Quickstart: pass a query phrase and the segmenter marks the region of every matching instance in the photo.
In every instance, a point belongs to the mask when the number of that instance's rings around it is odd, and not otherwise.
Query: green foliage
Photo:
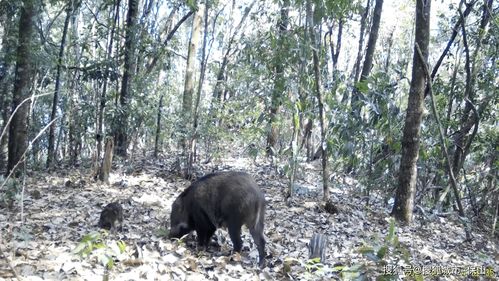
[[[392,218],[389,225],[386,236],[382,240],[375,237],[371,240],[370,244],[365,244],[358,249],[359,253],[366,257],[369,262],[362,265],[362,271],[368,275],[372,274],[379,275],[382,268],[391,265],[398,266],[400,259],[409,265],[410,258],[410,254],[407,247],[399,242],[395,227],[395,220]],[[383,273],[378,280],[396,280],[396,276],[386,275]]]
[[[108,269],[111,269],[114,265],[114,259],[126,251],[126,243],[122,241],[107,241],[107,231],[103,232],[93,232],[84,236],[83,237],[73,252],[83,258],[96,258],[100,264],[104,266]]]

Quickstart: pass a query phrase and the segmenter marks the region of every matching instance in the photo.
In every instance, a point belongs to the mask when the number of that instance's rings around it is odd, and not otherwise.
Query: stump
[[[312,237],[309,243],[309,259],[311,259],[320,258],[320,262],[323,263],[325,262],[325,259],[328,241],[326,235],[315,233]]]
[[[113,138],[112,137],[108,137],[107,139],[106,137],[105,150],[104,157],[101,164],[99,171],[99,180],[104,182],[108,184],[109,182],[109,174],[111,170],[113,154],[114,144]]]

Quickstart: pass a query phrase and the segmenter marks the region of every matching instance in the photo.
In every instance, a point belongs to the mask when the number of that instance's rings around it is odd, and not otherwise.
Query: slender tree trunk
[[[473,1],[472,1],[468,4],[466,4],[466,8],[464,12],[462,17],[457,21],[453,28],[452,27],[453,32],[450,38],[446,47],[437,61],[434,66],[431,75],[432,80],[433,80],[437,73],[440,66],[449,51],[456,37],[459,32],[459,28],[465,19],[473,9],[473,7],[477,1],[475,0]],[[425,98],[426,96],[428,93],[426,93]],[[465,2],[464,0],[462,1]]]
[[[322,156],[322,167],[323,189],[323,198],[325,202],[329,202],[328,173],[328,155],[327,150],[326,129],[325,127],[327,123],[325,120],[323,99],[321,91],[320,62],[318,52],[319,47],[316,40],[314,26],[313,18],[312,5],[311,0],[307,0],[307,18],[309,27],[309,31],[312,45],[313,64],[314,76],[314,88],[313,90],[316,96],[318,102],[319,116],[320,125],[321,141],[320,149]]]
[[[278,119],[277,114],[281,105],[286,85],[284,75],[285,53],[284,42],[289,21],[289,12],[290,0],[284,0],[280,12],[280,18],[277,24],[279,40],[278,49],[275,50],[274,80],[274,84],[271,99],[267,139],[267,144],[266,151],[267,155],[274,155],[277,141],[279,137],[277,122]]]
[[[208,39],[209,7],[209,3],[207,0],[206,5],[204,12],[204,17],[203,15],[204,25],[203,27],[204,31],[203,36],[203,40],[201,52],[201,58],[200,75],[198,83],[198,88],[196,93],[196,97],[193,114],[193,128],[191,138],[191,147],[189,151],[189,161],[192,165],[196,160],[196,140],[198,136],[197,130],[198,128],[199,111],[199,107],[205,75],[206,70],[207,58],[207,44]]]
[[[154,158],[156,158],[158,157],[160,142],[161,126],[161,122],[163,106],[164,95],[162,94],[160,98],[158,109],[156,127],[155,141],[154,152]]]
[[[473,127],[475,117],[474,115],[470,115],[475,97],[475,91],[473,90],[476,78],[476,71],[477,65],[476,61],[481,47],[483,37],[490,18],[490,12],[492,8],[493,0],[484,0],[483,12],[479,28],[478,37],[476,43],[476,47],[472,55],[470,57],[465,28],[465,19],[463,14],[461,14],[463,41],[466,58],[465,66],[466,72],[465,98],[471,102],[466,102],[461,119],[461,126],[459,130],[455,135],[454,139],[455,147],[453,158],[453,171],[455,176],[457,177],[466,157],[467,151],[464,150],[466,146],[471,143],[472,138],[468,136],[469,133]],[[477,64],[481,65],[481,62]]]
[[[103,83],[98,110],[97,131],[96,139],[97,145],[97,150],[95,158],[96,167],[97,167],[101,157],[102,149],[102,143],[105,137],[103,132],[104,122],[104,113],[106,105],[107,99],[106,97],[108,84],[108,71],[105,71],[104,76]],[[116,28],[118,22],[119,16],[119,11],[121,0],[117,0],[115,4],[114,17],[111,29],[109,36],[107,48],[107,53],[106,57],[109,62],[112,58],[113,52],[113,47]]]
[[[28,125],[27,120],[31,101],[21,103],[30,96],[30,88],[33,75],[33,46],[34,24],[33,20],[36,12],[35,4],[35,0],[24,0],[21,8],[21,12],[19,24],[19,31],[16,70],[14,85],[12,110],[19,108],[12,118],[9,129],[8,160],[7,173],[10,173],[18,163],[25,159],[20,159],[27,148],[27,135]]]
[[[359,83],[363,83],[369,75],[372,68],[373,61],[375,49],[379,31],[383,0],[376,0],[374,9],[374,13],[368,42],[364,61],[360,78]],[[360,99],[359,97],[361,94],[357,86],[354,89],[352,99],[352,111],[355,117],[359,117],[361,108],[360,103]]]
[[[171,39],[172,39],[178,29],[190,16],[194,14],[194,11],[190,11],[185,15],[184,15],[168,34],[166,38],[163,43],[163,49],[156,54],[153,58],[151,62],[148,66],[147,69],[146,74],[148,74],[153,70],[157,63],[165,52],[166,47]]]
[[[384,71],[386,74],[390,70],[391,56],[391,51],[393,44],[393,31],[392,31],[389,36],[387,40],[386,50],[387,54],[384,66]]]
[[[380,22],[383,3],[383,0],[376,0],[374,9],[374,13],[371,27],[364,61],[361,74],[358,83],[365,83],[369,75],[372,68],[374,54],[379,31]],[[357,120],[361,120],[361,107],[362,109],[360,98],[362,94],[360,90],[356,84],[353,90],[351,103],[353,119],[354,118]],[[357,158],[355,153],[351,153],[349,164],[347,168],[347,172],[353,172],[355,164]],[[351,139],[350,142],[354,148],[354,152],[356,150],[357,142],[353,136],[350,136]]]
[[[186,157],[186,162],[184,174],[187,178],[191,175],[192,163],[190,162],[189,155],[190,146],[189,142],[190,138],[189,134],[192,134],[193,101],[194,87],[194,77],[195,67],[197,48],[201,31],[203,12],[204,14],[204,5],[198,3],[198,9],[195,13],[192,24],[191,34],[190,38],[187,58],[186,71],[182,104],[182,116],[181,120],[182,124],[178,124],[182,131],[181,144],[183,154],[182,155]]]
[[[330,46],[330,51],[332,60],[332,64],[333,80],[334,82],[336,80],[336,76],[335,72],[337,71],[338,60],[341,48],[342,37],[343,31],[344,20],[340,19],[338,23],[338,32],[336,42],[336,49],[334,42],[332,38],[333,32],[333,25],[330,26],[328,31],[330,38],[329,42]]]
[[[46,167],[49,168],[53,167],[53,163],[56,159],[55,146],[55,136],[56,122],[53,121],[56,119],[59,96],[61,81],[61,74],[62,64],[66,42],[69,24],[73,8],[73,3],[67,3],[66,14],[61,41],[59,48],[59,52],[58,57],[56,70],[55,87],[53,98],[51,115],[50,119],[52,123],[49,129],[48,147],[47,156]]]
[[[119,103],[120,107],[120,113],[118,113],[118,119],[119,121],[116,130],[116,154],[123,157],[127,157],[127,149],[129,140],[128,137],[128,120],[129,110],[128,105],[129,101],[132,97],[133,81],[135,66],[135,54],[137,41],[135,37],[137,31],[136,25],[138,10],[138,0],[129,0],[128,5],[127,24],[125,40],[125,50],[124,69],[121,87]]]
[[[372,68],[373,61],[376,44],[378,37],[381,16],[383,3],[383,0],[376,0],[374,9],[374,13],[371,28],[369,35],[369,38],[367,46],[365,58],[360,78],[361,81],[366,79],[369,75]]]
[[[358,48],[358,52],[356,60],[353,71],[353,79],[354,81],[358,81],[361,70],[360,66],[362,59],[364,51],[364,41],[365,31],[367,23],[367,18],[369,13],[371,0],[367,0],[366,6],[364,10],[364,12],[361,17]]]
[[[428,57],[430,12],[431,0],[417,0],[416,7],[416,29],[412,76],[408,104],[402,138],[402,156],[400,162],[400,166],[398,183],[392,215],[399,221],[410,223],[413,219],[412,215],[417,176],[417,164],[419,149],[419,144],[422,118],[424,106],[424,98],[426,81],[425,76],[424,67]],[[419,46],[425,61],[420,60],[416,47]]]

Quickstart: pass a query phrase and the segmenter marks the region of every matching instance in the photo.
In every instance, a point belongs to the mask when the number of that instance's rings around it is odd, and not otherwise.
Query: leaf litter
[[[13,210],[3,209],[0,213],[0,249],[4,256],[0,261],[0,280],[16,280],[11,265],[18,275],[29,280],[93,280],[107,275],[110,280],[362,280],[377,278],[383,280],[399,280],[409,273],[401,269],[410,266],[471,269],[484,268],[494,270],[496,281],[499,270],[499,242],[483,232],[475,231],[473,241],[465,242],[465,234],[460,223],[452,217],[436,217],[429,219],[418,219],[410,226],[395,225],[395,244],[386,246],[386,238],[390,228],[389,207],[380,199],[370,199],[369,206],[359,191],[361,187],[355,180],[341,175],[335,175],[330,195],[340,211],[333,216],[323,210],[320,196],[316,194],[321,188],[319,167],[305,166],[298,185],[314,192],[314,196],[301,195],[286,199],[287,178],[279,174],[271,167],[263,165],[255,166],[250,159],[241,164],[241,159],[229,160],[223,165],[206,166],[204,173],[222,170],[246,170],[252,174],[266,195],[267,205],[265,224],[267,266],[261,271],[257,266],[258,253],[247,229],[243,228],[242,237],[244,244],[242,254],[231,254],[231,242],[226,230],[218,229],[215,236],[218,247],[211,245],[207,251],[197,249],[193,233],[182,240],[169,241],[166,236],[171,205],[176,196],[190,183],[165,169],[167,164],[145,160],[131,167],[117,167],[110,177],[110,185],[94,181],[85,170],[68,171],[57,174],[34,172],[28,177],[25,189],[23,223],[18,201]],[[113,234],[100,231],[97,226],[101,210],[106,204],[119,200],[124,210],[124,230]],[[328,239],[325,261],[316,267],[308,262],[308,243],[314,233],[324,233]],[[99,233],[103,246],[84,258],[74,253],[85,235]],[[464,276],[457,274],[439,275],[440,280],[462,280]],[[107,255],[112,265],[107,271],[101,260]],[[397,269],[395,276],[385,275],[388,267]],[[117,241],[123,241],[124,251],[120,252]],[[99,259],[95,253],[101,250],[104,252]]]

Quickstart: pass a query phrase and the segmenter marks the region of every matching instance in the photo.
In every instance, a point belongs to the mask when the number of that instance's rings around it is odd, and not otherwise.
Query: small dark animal
[[[220,172],[206,175],[193,183],[178,196],[172,206],[170,221],[171,225],[169,238],[179,238],[195,229],[197,236],[197,241],[199,246],[207,247],[210,240],[217,228],[227,227],[235,252],[240,252],[242,247],[241,230],[242,225],[247,225],[259,252],[259,266],[264,267],[265,247],[265,240],[263,234],[265,206],[265,198],[254,180],[249,174],[241,172]]]
[[[102,228],[113,231],[116,229],[117,224],[119,224],[119,229],[121,232],[123,225],[123,210],[121,205],[117,202],[113,202],[105,206],[101,213],[98,225],[101,229]]]

